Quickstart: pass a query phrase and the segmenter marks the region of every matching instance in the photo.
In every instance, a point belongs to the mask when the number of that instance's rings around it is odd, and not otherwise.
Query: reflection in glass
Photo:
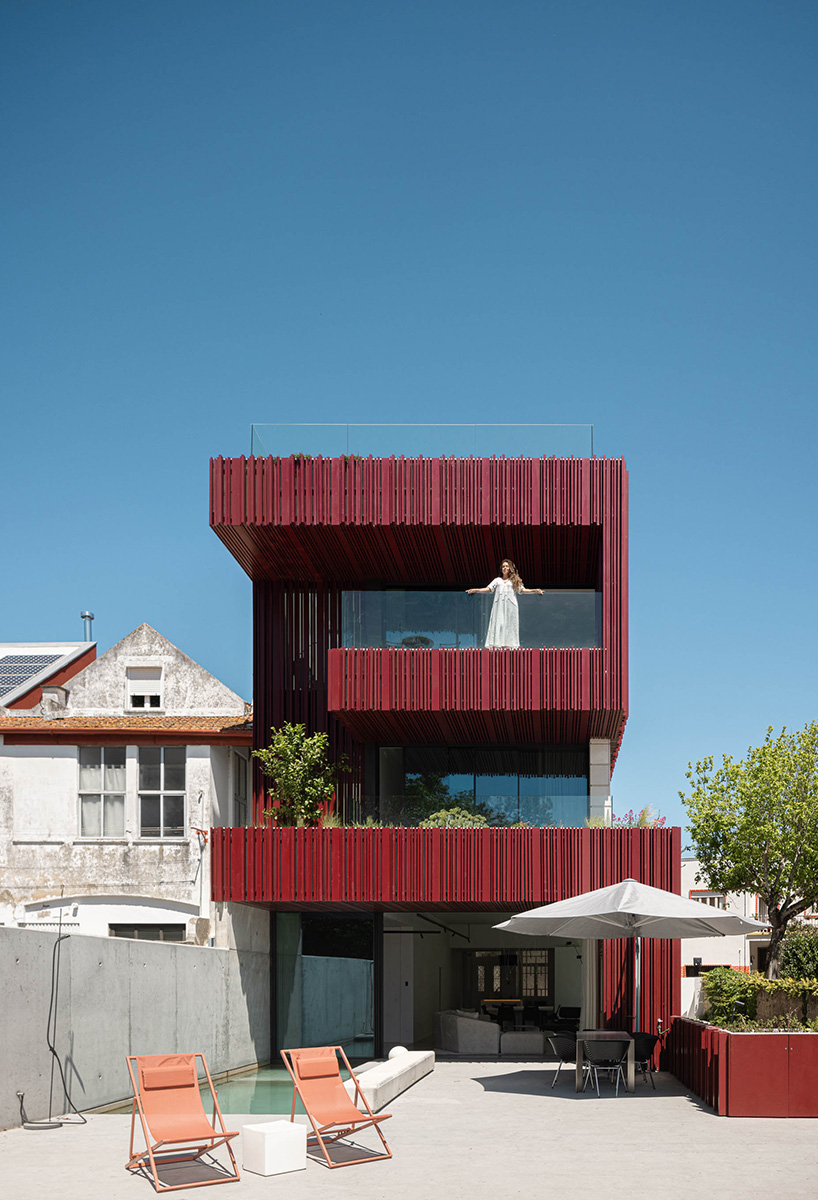
[[[161,836],[161,821],[160,816],[161,800],[159,795],[140,796],[141,809],[140,832],[142,837],[157,838]]]
[[[163,833],[164,837],[182,837],[184,833],[184,798],[180,796],[165,795],[164,800],[164,812]]]
[[[154,747],[140,747],[139,752],[139,790],[154,791],[159,791],[161,787],[161,747]]]
[[[584,825],[588,812],[587,750],[569,747],[414,746],[380,748],[380,790],[378,798],[365,804],[366,812],[389,824],[417,825],[435,813],[456,808],[483,818],[491,826],[517,825],[575,827]]]
[[[184,791],[185,785],[185,764],[186,752],[185,747],[165,747],[164,752],[164,791]]]
[[[346,591],[342,593],[342,643],[343,647],[421,649],[430,648],[481,649],[485,644],[493,598],[489,593],[469,595],[463,590],[420,591],[392,589],[383,591]],[[521,648],[592,648],[601,645],[601,594],[591,590],[552,590],[540,595],[518,596]]]

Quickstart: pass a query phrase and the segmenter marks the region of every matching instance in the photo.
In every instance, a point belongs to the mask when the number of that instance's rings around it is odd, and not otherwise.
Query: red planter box
[[[698,1021],[675,1017],[669,1031],[663,1063],[682,1083],[722,1115],[762,1117],[818,1117],[818,1033],[731,1033]]]

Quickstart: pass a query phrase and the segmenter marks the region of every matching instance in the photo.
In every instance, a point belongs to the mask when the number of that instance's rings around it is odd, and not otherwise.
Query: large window
[[[234,753],[233,802],[234,806],[233,821],[233,826],[246,826],[248,822],[248,760],[238,751]]]
[[[79,747],[79,806],[80,836],[84,838],[122,838],[125,832],[125,747]]]
[[[186,754],[185,747],[151,747],[139,748],[139,781],[140,835],[144,838],[182,838],[185,832],[185,768]]]
[[[586,748],[533,746],[410,746],[379,748],[378,798],[366,799],[367,811],[388,823],[415,825],[431,814],[444,809],[461,808],[484,817],[489,824],[500,826],[524,822],[536,826],[583,826],[588,814],[588,754]]]

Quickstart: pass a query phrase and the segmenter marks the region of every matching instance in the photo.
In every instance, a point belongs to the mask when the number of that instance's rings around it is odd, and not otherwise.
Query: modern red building
[[[610,779],[628,716],[627,611],[628,486],[623,459],[549,456],[547,427],[531,427],[526,440],[531,455],[448,454],[446,427],[428,428],[428,455],[311,454],[308,433],[301,451],[211,462],[211,526],[254,582],[254,741],[266,746],[272,728],[291,720],[328,733],[333,755],[346,754],[353,768],[338,789],[338,828],[277,829],[263,823],[264,791],[256,780],[256,828],[213,831],[214,898],[264,906],[272,912],[276,964],[275,1037],[281,1046],[335,1038],[367,1054],[394,1043],[431,1044],[436,1012],[516,1001],[517,1019],[547,1027],[559,1006],[584,1007],[586,1020],[626,1020],[634,1009],[627,943],[576,944],[514,937],[493,928],[506,914],[631,876],[678,892],[680,831],[611,829]],[[643,957],[643,1028],[678,1005],[678,951],[674,943],[647,943]],[[516,562],[527,592],[514,594],[517,630],[496,635],[500,587],[470,595],[499,578],[506,557]],[[463,808],[485,828],[426,828],[430,816]],[[503,427],[494,427],[498,451],[503,450]]]

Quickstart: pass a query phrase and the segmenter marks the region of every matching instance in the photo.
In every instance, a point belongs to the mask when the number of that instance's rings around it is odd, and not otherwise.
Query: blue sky
[[[811,2],[535,2],[184,0],[7,0],[0,12],[3,107],[3,398],[2,639],[52,640],[81,636],[80,610],[91,607],[101,651],[146,620],[240,693],[251,696],[251,585],[208,527],[208,457],[249,452],[251,421],[593,422],[597,453],[626,456],[631,480],[631,715],[613,785],[617,811],[652,803],[677,824],[686,763],[707,753],[743,753],[771,725],[797,727],[816,716],[816,486],[818,10]]]

